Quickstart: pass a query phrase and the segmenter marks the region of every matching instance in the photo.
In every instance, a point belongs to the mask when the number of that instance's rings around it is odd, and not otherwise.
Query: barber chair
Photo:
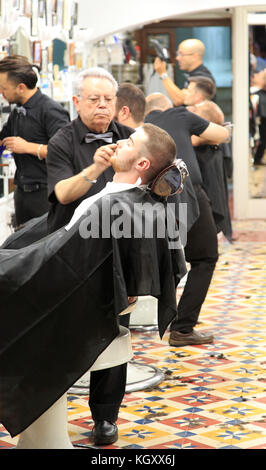
[[[164,374],[157,368],[153,366],[138,362],[129,359],[127,367],[127,376],[125,393],[128,393],[143,390],[159,384],[164,380]],[[96,369],[89,369],[67,392],[78,395],[89,395],[90,379],[90,371]],[[148,314],[149,306],[149,302],[152,302],[154,307],[153,312],[157,325],[157,299],[150,296],[145,297],[141,297],[141,303],[148,298],[146,310]],[[131,313],[133,315],[138,306],[139,300],[138,298],[133,298],[129,305],[120,315]],[[105,366],[104,369],[111,366]]]
[[[157,306],[158,300],[151,296],[144,296],[142,297],[138,297],[138,302],[134,311],[130,317],[130,321],[129,326],[130,330],[140,331],[145,332],[154,331],[158,330],[157,313]],[[187,278],[187,273],[181,280],[178,285],[178,289],[183,288],[186,282]]]
[[[158,330],[157,319],[157,303],[158,303],[157,299],[151,296],[144,296],[138,298],[138,302],[136,308],[130,317],[130,322],[129,326],[130,330],[145,331],[153,331]]]
[[[164,380],[164,374],[156,367],[134,361],[129,361],[127,369],[127,376],[126,393],[143,390],[150,387],[158,385]],[[129,327],[130,330],[142,332],[149,332],[158,330],[157,313],[157,299],[151,296],[144,296],[142,297],[138,297],[138,301],[135,310],[131,313]],[[181,280],[177,288],[183,288],[186,282],[187,276],[186,274]]]
[[[136,363],[130,360],[133,355],[130,333],[128,329],[120,326],[120,333],[97,359],[88,372],[82,376],[80,380],[70,388],[68,392],[77,394],[80,392],[84,394],[89,394],[89,381],[90,371],[99,370],[112,367],[128,362],[128,374],[126,392],[141,390],[159,383],[163,380],[164,376],[160,371],[152,366],[144,364]],[[67,407],[67,393],[66,393],[34,422],[20,434],[17,446],[17,449],[70,449],[74,447],[69,437],[67,429],[68,422]],[[155,179],[147,189],[160,197],[166,198],[171,195],[181,192],[183,188],[183,183],[188,173],[186,166],[182,160],[176,160],[173,165],[163,170]],[[124,310],[121,314],[125,314],[130,313],[135,306],[135,303]]]
[[[74,447],[70,439],[68,432],[67,392],[59,399],[53,405],[25,430],[20,434],[16,449],[73,449]],[[131,344],[130,332],[127,328],[120,326],[120,333],[104,351],[99,356],[90,369],[90,371],[100,370],[116,366],[129,361],[133,354]]]

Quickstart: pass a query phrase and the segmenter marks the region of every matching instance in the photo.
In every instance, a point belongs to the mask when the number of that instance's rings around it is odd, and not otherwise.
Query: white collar
[[[121,192],[132,188],[137,187],[141,184],[141,178],[137,178],[139,179],[134,184],[128,183],[124,183],[116,182],[112,181],[107,183],[103,190],[96,194],[83,200],[76,209],[68,225],[64,229],[69,230],[76,222],[88,209],[93,203],[105,195],[110,193]]]

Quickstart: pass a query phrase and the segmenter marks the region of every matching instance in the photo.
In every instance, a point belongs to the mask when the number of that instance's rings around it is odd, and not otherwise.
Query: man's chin
[[[106,117],[97,117],[94,121],[93,125],[89,127],[92,128],[93,130],[93,128],[97,129],[98,132],[105,132],[108,128],[111,121],[111,119]]]
[[[116,160],[116,156],[115,158],[114,156],[110,158],[110,162],[112,167],[115,173],[117,171],[117,167],[116,162],[117,164]]]

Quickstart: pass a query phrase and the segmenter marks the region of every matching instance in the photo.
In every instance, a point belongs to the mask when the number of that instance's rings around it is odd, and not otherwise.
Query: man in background
[[[145,96],[143,92],[140,88],[135,85],[131,83],[120,83],[117,93],[116,107],[115,120],[122,124],[136,129],[142,125],[143,123],[146,102],[145,101]]]
[[[184,104],[188,106],[190,105],[194,106],[198,106],[207,101],[210,101],[214,97],[216,92],[216,88],[215,84],[211,78],[203,76],[198,76],[193,76],[188,78],[188,85],[185,99]]]
[[[193,38],[181,42],[178,47],[176,58],[180,70],[186,72],[185,74],[187,81],[190,77],[199,75],[208,77],[215,83],[214,78],[211,73],[203,63],[205,48],[204,44],[200,40]],[[166,73],[166,62],[163,61],[157,56],[154,63],[154,68],[162,80],[163,85],[168,95],[176,107],[184,104],[187,91],[188,82],[186,81],[183,89],[178,88]]]
[[[15,55],[5,57],[0,62],[0,91],[5,99],[11,104],[16,105],[9,115],[7,122],[3,127],[0,133],[1,143],[13,154],[16,166],[16,171],[14,181],[16,188],[14,194],[15,216],[15,226],[19,226],[32,218],[38,217],[46,213],[49,207],[48,201],[47,174],[45,159],[47,154],[47,145],[50,138],[62,127],[69,123],[69,114],[61,105],[42,93],[37,87],[38,77],[34,69],[35,65],[30,63],[26,57]]]

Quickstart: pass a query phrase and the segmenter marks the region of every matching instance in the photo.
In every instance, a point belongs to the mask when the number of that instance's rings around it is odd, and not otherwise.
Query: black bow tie
[[[20,107],[16,107],[16,112],[19,114],[24,114],[22,115],[26,116],[26,109],[22,106],[18,106]]]
[[[85,142],[88,143],[99,140],[102,140],[107,143],[112,143],[113,132],[109,132],[102,134],[98,134],[90,133],[86,134],[85,138]]]

